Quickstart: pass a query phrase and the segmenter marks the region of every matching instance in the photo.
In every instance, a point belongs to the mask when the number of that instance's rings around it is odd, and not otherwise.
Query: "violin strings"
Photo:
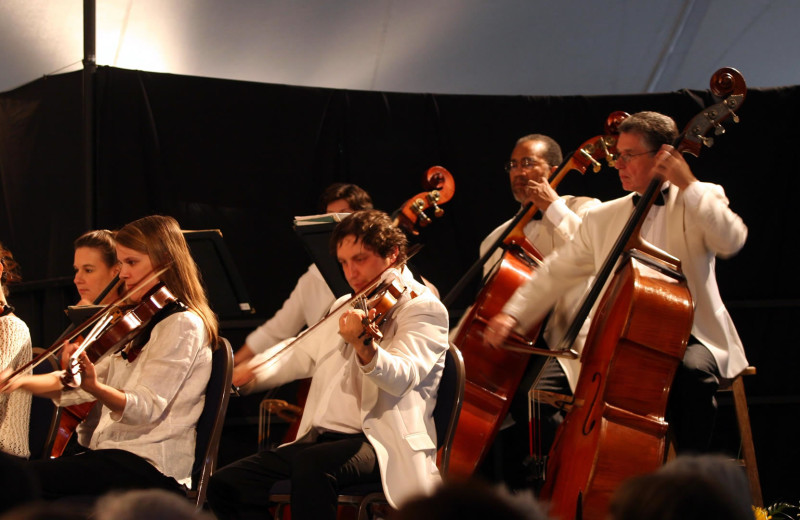
[[[87,349],[89,345],[99,337],[113,318],[109,312],[104,317],[97,321],[85,339],[72,355],[71,358],[76,358]]]

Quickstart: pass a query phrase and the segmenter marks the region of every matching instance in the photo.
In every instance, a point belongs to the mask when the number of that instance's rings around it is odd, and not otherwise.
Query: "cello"
[[[479,270],[501,242],[505,250],[501,260],[487,279],[475,302],[464,317],[453,342],[461,351],[465,359],[466,381],[463,406],[451,449],[449,476],[469,477],[485,457],[509,409],[513,397],[525,372],[530,354],[553,355],[552,351],[532,346],[542,324],[536,324],[522,336],[498,349],[488,348],[483,346],[483,333],[489,319],[500,310],[516,289],[530,278],[534,269],[541,263],[542,256],[525,236],[524,228],[538,210],[532,203],[527,203],[491,249],[475,264],[445,299],[445,306],[472,275]],[[597,173],[601,167],[599,160],[613,161],[616,142],[616,126],[628,115],[623,112],[614,112],[606,119],[605,133],[585,141],[561,166],[552,176],[549,184],[555,189],[567,173],[574,169],[583,174],[590,167]],[[567,351],[558,355],[574,358],[577,354]]]
[[[639,201],[599,272],[567,335],[558,348],[567,349],[609,278],[615,272],[597,307],[582,354],[582,367],[572,404],[556,435],[551,451],[541,498],[551,503],[551,515],[562,520],[577,519],[601,520],[606,518],[609,499],[616,488],[626,478],[655,470],[664,460],[668,424],[665,420],[666,405],[674,374],[683,357],[693,323],[693,302],[679,260],[645,242],[640,235],[643,220],[659,193],[663,178],[656,175]],[[703,110],[691,120],[674,145],[678,151],[698,155],[702,145],[711,146],[712,140],[704,135],[715,127],[717,135],[724,132],[721,122],[730,117],[737,122],[735,112],[743,101],[746,89],[742,75],[734,69],[724,67],[713,74],[710,88],[716,96],[727,96],[723,101]]]

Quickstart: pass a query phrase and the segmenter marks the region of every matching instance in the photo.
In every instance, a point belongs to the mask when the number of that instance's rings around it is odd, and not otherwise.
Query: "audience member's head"
[[[88,517],[85,510],[81,508],[74,508],[70,505],[56,502],[37,501],[28,503],[10,510],[5,513],[0,515],[0,520],[84,520]]]
[[[109,493],[97,500],[93,517],[97,520],[179,520],[202,519],[208,520],[211,518],[208,514],[195,512],[195,507],[186,498],[174,493],[159,488]]]
[[[548,520],[544,507],[528,492],[512,494],[503,486],[493,486],[478,480],[470,480],[461,482],[449,482],[442,485],[433,495],[410,500],[389,516],[389,520],[463,520],[493,518],[501,518],[507,520]]]
[[[609,511],[611,520],[636,520],[644,518],[651,520],[733,519],[738,520],[753,520],[754,516],[751,504],[748,483],[740,467],[724,457],[715,455],[680,456],[653,473],[628,479],[618,488],[611,500]]]

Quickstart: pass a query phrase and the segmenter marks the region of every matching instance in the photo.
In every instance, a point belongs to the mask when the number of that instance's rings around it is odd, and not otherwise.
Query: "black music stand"
[[[210,306],[220,319],[236,319],[256,312],[251,306],[244,285],[228,248],[219,229],[209,230],[183,230],[184,236],[200,272],[206,289]]]
[[[313,261],[317,266],[331,290],[337,298],[346,294],[352,293],[352,289],[347,282],[337,260],[330,254],[329,245],[331,234],[337,223],[348,214],[335,213],[335,214],[314,215],[306,217],[295,217],[294,228]]]

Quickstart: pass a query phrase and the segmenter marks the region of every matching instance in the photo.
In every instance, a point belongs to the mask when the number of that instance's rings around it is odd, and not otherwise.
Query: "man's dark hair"
[[[337,248],[344,238],[353,234],[366,248],[374,252],[383,258],[389,257],[397,247],[398,254],[397,261],[401,262],[406,258],[407,240],[406,235],[397,227],[393,223],[390,217],[382,211],[370,209],[353,212],[341,221],[333,230],[330,241],[330,252],[335,257],[337,253]]]
[[[557,142],[550,137],[543,134],[529,134],[518,139],[516,143],[517,145],[527,141],[534,141],[543,143],[545,146],[544,153],[542,154],[543,158],[551,167],[560,165],[563,160],[563,156],[561,148]]]
[[[676,124],[673,119],[667,116],[656,112],[648,111],[642,111],[634,114],[624,119],[620,124],[618,128],[620,133],[631,133],[640,135],[651,150],[656,151],[664,144],[673,144],[678,135],[678,130]]]
[[[360,187],[354,184],[338,183],[334,183],[326,188],[321,194],[319,202],[319,213],[326,213],[328,204],[341,199],[345,200],[353,211],[372,209],[373,205],[370,195]]]

